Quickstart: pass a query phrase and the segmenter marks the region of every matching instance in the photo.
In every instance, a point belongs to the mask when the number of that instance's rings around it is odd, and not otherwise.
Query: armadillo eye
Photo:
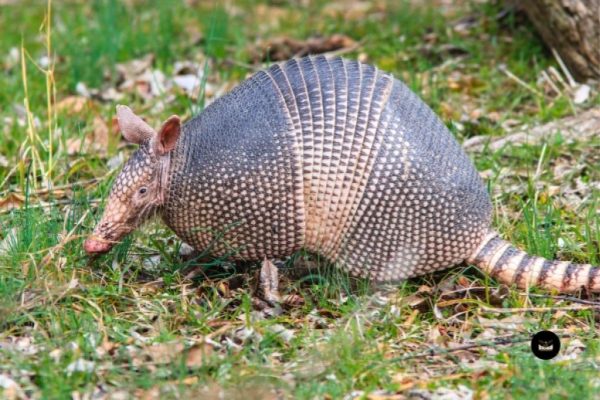
[[[143,187],[139,189],[139,193],[141,194],[145,194],[147,192],[147,188],[145,187]]]

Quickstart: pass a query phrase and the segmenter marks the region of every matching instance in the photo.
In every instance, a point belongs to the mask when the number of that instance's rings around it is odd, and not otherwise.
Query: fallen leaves
[[[64,113],[69,115],[82,113],[84,111],[88,111],[92,103],[90,99],[86,97],[82,96],[68,96],[57,102],[55,106],[55,110],[59,113]]]
[[[146,344],[141,347],[131,345],[127,346],[128,353],[134,366],[155,369],[159,366],[173,363],[182,360],[186,366],[191,369],[198,368],[206,365],[211,362],[211,358],[214,353],[213,346],[204,340],[200,340],[188,347],[183,341],[174,341],[150,344]],[[116,352],[115,348],[111,347],[110,352]],[[104,349],[101,353],[107,353]]]
[[[104,155],[106,154],[109,142],[109,129],[107,123],[99,116],[95,116],[93,119],[91,129],[91,136],[89,134],[82,138],[78,137],[72,137],[67,139],[65,143],[67,154],[71,156],[74,155],[90,153],[92,152],[100,155]]]
[[[188,368],[196,368],[201,367],[207,364],[209,360],[213,353],[213,347],[205,342],[201,342],[191,347],[187,352],[185,364]]]
[[[119,74],[119,79],[120,83],[117,88],[120,94],[127,93],[131,93],[136,95],[147,101],[166,93],[166,76],[161,70],[153,68],[154,54],[149,54],[141,59],[135,59],[126,63],[117,64],[116,69]]]
[[[92,127],[92,135],[94,146],[101,151],[105,152],[108,146],[109,138],[109,128],[107,124],[104,119],[99,116],[95,116],[93,120]]]
[[[142,366],[148,363],[157,364],[168,364],[174,361],[178,357],[180,357],[185,347],[182,342],[174,341],[175,342],[156,343],[143,348],[138,352],[134,352],[133,361],[135,365]]]
[[[558,206],[579,213],[583,204],[594,204],[594,196],[600,189],[598,169],[591,166],[600,165],[600,152],[597,151],[600,128],[600,108],[596,107],[577,114],[536,126],[524,125],[511,129],[507,135],[500,137],[485,135],[471,137],[464,142],[463,147],[470,153],[492,152],[501,153],[510,158],[513,153],[505,150],[514,147],[542,146],[546,144],[552,144],[559,140],[561,148],[569,146],[569,152],[561,152],[549,159],[543,169],[537,168],[532,184],[540,194],[540,199],[546,202],[548,196],[552,196],[552,202]],[[528,189],[526,182],[532,175],[531,168],[517,168],[513,165],[499,170],[494,180],[501,183],[493,186],[493,197],[500,197],[509,194],[526,194]],[[516,209],[512,218],[520,218]],[[483,171],[491,180],[490,171]],[[540,179],[540,174],[544,174],[544,179]],[[575,145],[580,142],[584,145]]]
[[[23,206],[25,202],[25,198],[23,195],[13,192],[9,192],[6,196],[0,199],[0,212],[4,211],[8,211],[14,209],[18,209]]]
[[[80,358],[67,365],[66,370],[67,375],[69,376],[73,374],[78,372],[85,373],[91,373],[96,369],[96,364],[92,361],[87,360]]]
[[[455,91],[470,94],[472,94],[483,87],[484,84],[477,76],[464,74],[458,71],[452,71],[447,77],[447,85],[449,89]]]
[[[359,44],[346,35],[338,34],[325,37],[312,37],[305,40],[301,40],[288,37],[279,37],[267,40],[259,43],[250,49],[251,59],[254,62],[281,61],[296,57],[300,57],[311,54],[319,54],[337,51],[349,52],[357,49]]]
[[[380,13],[386,12],[384,4],[376,2],[366,1],[333,1],[326,3],[322,10],[322,14],[326,16],[342,18],[347,21],[357,21],[366,19],[369,14],[374,11]]]
[[[160,114],[181,94],[196,101],[202,94],[205,98],[205,105],[209,104],[217,97],[222,95],[233,86],[235,82],[222,82],[216,73],[205,77],[207,71],[212,71],[212,61],[208,59],[201,53],[197,53],[193,59],[175,61],[170,75],[166,74],[163,70],[156,67],[154,54],[149,54],[140,58],[117,64],[115,68],[116,76],[106,80],[105,84],[99,88],[88,88],[83,82],[79,82],[76,87],[77,96],[63,100],[62,108],[67,110],[70,106],[75,110],[85,105],[83,99],[91,99],[102,102],[126,102],[128,98],[134,98],[143,103],[151,114]],[[75,151],[76,145],[81,143],[74,142],[70,150]]]
[[[20,399],[24,399],[28,398],[20,385],[8,376],[0,373],[0,389],[2,389],[2,396],[7,400]]]

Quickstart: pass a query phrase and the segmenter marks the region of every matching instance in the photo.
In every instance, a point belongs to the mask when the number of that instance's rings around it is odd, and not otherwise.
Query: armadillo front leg
[[[280,303],[281,299],[278,288],[279,285],[278,270],[273,262],[265,258],[262,262],[259,281],[259,287],[262,292],[262,297],[269,305],[274,306]]]

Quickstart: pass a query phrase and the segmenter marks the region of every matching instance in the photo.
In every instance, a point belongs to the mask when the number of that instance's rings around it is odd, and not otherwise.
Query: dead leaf
[[[198,380],[199,380],[197,376],[189,376],[185,378],[180,382],[186,385],[193,385],[197,384]]]
[[[134,393],[135,393],[135,398],[143,400],[157,400],[161,398],[161,393],[160,388],[155,386],[149,389],[136,389]]]
[[[266,33],[270,30],[278,28],[280,25],[282,20],[290,15],[290,9],[285,8],[267,4],[256,4],[253,11],[254,17],[257,21],[261,21],[257,28],[259,28],[261,33]]]
[[[463,74],[459,71],[454,71],[447,77],[447,82],[449,89],[459,92],[471,94],[472,93],[483,86],[483,82],[476,77],[477,76]]]
[[[40,347],[37,346],[33,338],[29,336],[20,336],[22,337],[9,336],[4,340],[0,341],[0,349],[12,351],[19,352],[28,356],[36,354],[40,351]]]
[[[17,47],[12,47],[9,51],[7,55],[4,60],[4,65],[3,67],[6,71],[10,70],[14,68],[19,64],[21,52],[20,51]],[[0,0],[0,4],[1,6],[2,2],[7,2],[7,0],[2,0],[1,2]]]
[[[419,379],[415,376],[409,375],[405,372],[399,372],[391,377],[393,383],[399,386],[397,391],[405,391],[413,387],[419,383]]]
[[[271,333],[275,334],[279,337],[285,342],[288,343],[294,338],[295,334],[296,333],[292,330],[287,328],[280,324],[269,325],[268,329]]]
[[[85,148],[84,143],[81,138],[68,138],[65,143],[66,147],[67,154],[70,155],[75,155],[80,153],[81,152],[85,152]]]
[[[286,37],[279,37],[260,43],[250,50],[252,62],[281,61],[296,57],[299,57],[311,54],[318,54],[341,50],[342,49],[352,49],[356,47],[356,42],[348,36],[340,34],[336,34],[326,37],[312,37],[306,40],[302,40]]]
[[[22,207],[25,201],[25,199],[22,195],[12,192],[11,191],[8,195],[3,198],[0,198],[0,211],[5,211],[13,209],[17,209]]]
[[[91,373],[95,370],[96,364],[92,361],[86,360],[81,358],[69,364],[66,368],[66,372],[68,376],[69,376],[76,372]]]
[[[57,103],[55,107],[57,112],[71,115],[80,113],[87,107],[91,104],[91,101],[87,98],[83,96],[68,96]]]
[[[369,1],[337,1],[333,2],[330,2],[325,5],[322,10],[322,14],[325,16],[336,17],[340,17],[347,21],[354,21],[363,20],[372,9],[377,5]],[[382,12],[386,10],[378,10]]]
[[[18,232],[16,228],[12,228],[7,232],[5,233],[4,237],[0,243],[0,255],[4,255],[12,248],[16,245],[17,241],[17,236]],[[24,276],[27,276],[27,271],[24,271]]]
[[[372,400],[403,400],[407,398],[405,395],[397,393],[391,393],[387,391],[383,390],[378,390],[368,394],[365,399]]]
[[[173,76],[173,83],[177,86],[184,90],[189,96],[192,96],[197,89],[199,89],[201,85],[201,77],[197,75],[191,74],[185,74],[181,75]]]
[[[180,355],[184,348],[184,344],[180,342],[168,342],[164,343],[160,343],[149,346],[144,349],[143,354],[150,358],[151,361],[157,364],[166,364],[171,362]]]
[[[130,79],[134,78],[149,69],[152,65],[154,61],[155,56],[151,53],[141,58],[135,59],[125,63],[120,63],[116,65],[116,70],[126,79]]]
[[[447,347],[451,340],[446,331],[444,327],[440,325],[432,326],[428,333],[427,338],[428,342],[438,346]]]
[[[435,39],[429,38],[430,42],[425,44],[421,45],[418,49],[422,56],[432,61],[437,63],[441,63],[450,59],[458,57],[463,57],[469,54],[468,50],[462,47],[450,44],[435,45]]]
[[[108,140],[109,130],[108,126],[104,120],[101,117],[97,116],[94,118],[92,126],[93,130],[93,137],[94,149],[103,152],[107,151],[108,144]]]
[[[193,346],[188,350],[186,358],[186,366],[189,368],[197,368],[206,365],[207,361],[213,353],[213,347],[207,343],[203,342]]]
[[[141,74],[130,77],[123,81],[117,88],[119,92],[134,93],[138,95],[147,101],[164,93],[167,91],[167,82],[166,77],[163,72],[157,69],[149,69]]]
[[[106,338],[105,337],[100,346],[98,346],[95,350],[96,354],[98,357],[102,357],[108,354],[113,354],[115,350],[119,347],[119,344],[114,342],[110,341]]]
[[[76,155],[82,153],[86,153],[93,151],[96,153],[105,154],[108,148],[109,136],[109,130],[108,126],[100,116],[95,116],[92,122],[92,132],[91,137],[79,138],[81,137],[68,138],[65,143],[66,145],[66,150],[68,155]]]
[[[481,152],[484,148],[488,151],[497,151],[509,144],[514,145],[535,145],[551,139],[557,132],[561,132],[562,138],[566,143],[570,143],[575,140],[582,141],[591,140],[596,137],[600,129],[600,107],[596,107],[580,113],[578,115],[566,117],[562,119],[552,121],[542,125],[534,127],[528,126],[522,126],[521,129],[516,129],[509,135],[498,138],[491,137],[488,135],[477,136],[470,138],[463,143],[463,147],[469,152]]]
[[[10,377],[8,375],[0,374],[0,388],[3,389],[2,392],[3,398],[8,400],[17,399],[23,399],[28,398],[19,384]]]
[[[305,304],[305,300],[304,297],[298,294],[294,293],[291,294],[287,295],[286,295],[283,300],[283,305],[287,306],[289,308],[296,308],[301,306]]]
[[[586,102],[590,96],[591,89],[589,85],[584,84],[580,84],[574,91],[573,98],[573,102],[576,104],[582,104]]]
[[[427,285],[422,285],[418,288],[417,293],[430,294],[433,292],[432,287]]]
[[[474,398],[473,390],[463,385],[459,385],[455,388],[439,388],[434,391],[431,398],[449,400],[470,400]]]

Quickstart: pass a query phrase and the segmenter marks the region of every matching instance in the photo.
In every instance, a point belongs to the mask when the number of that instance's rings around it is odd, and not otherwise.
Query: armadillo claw
[[[100,241],[90,237],[84,243],[84,248],[85,252],[91,255],[94,254],[99,254],[108,252],[112,247],[112,243],[105,241]]]

